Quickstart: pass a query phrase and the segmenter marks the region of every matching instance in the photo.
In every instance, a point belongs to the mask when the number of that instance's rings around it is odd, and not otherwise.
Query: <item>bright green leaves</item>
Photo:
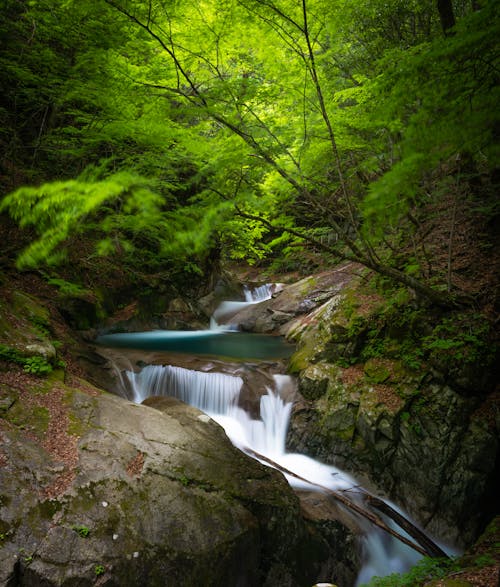
[[[61,261],[63,254],[61,247],[65,240],[89,229],[98,230],[98,234],[113,237],[116,243],[120,235],[130,235],[149,228],[158,220],[162,199],[152,190],[154,183],[127,172],[120,172],[101,181],[87,182],[76,180],[49,183],[38,187],[23,187],[6,197],[1,203],[0,211],[7,211],[23,227],[34,226],[39,236],[19,257],[17,265],[21,268],[34,267],[41,264],[54,265]],[[110,239],[98,244],[98,253],[113,252],[117,249],[110,246]]]
[[[40,237],[21,257],[20,265],[57,261],[65,243],[81,230],[94,235],[98,254],[122,254],[130,260],[137,251],[154,266],[178,262],[201,266],[208,257],[259,259],[271,250],[294,251],[301,242],[331,243],[331,252],[373,265],[400,249],[408,228],[408,212],[416,213],[451,184],[433,179],[446,164],[464,155],[488,174],[499,156],[493,134],[498,124],[497,44],[498,10],[488,1],[480,11],[459,15],[455,35],[443,37],[434,0],[359,0],[355,2],[320,0],[101,0],[97,5],[89,0],[58,2],[50,13],[39,0],[22,9],[10,0],[7,7],[14,17],[7,51],[0,54],[10,80],[0,114],[10,111],[0,142],[10,141],[9,125],[23,121],[10,145],[23,144],[23,161],[37,173],[31,177],[56,180],[39,188],[22,188],[2,204],[23,226],[34,226]],[[419,263],[396,256],[388,262],[418,277]],[[28,39],[32,19],[39,25],[31,47]]]

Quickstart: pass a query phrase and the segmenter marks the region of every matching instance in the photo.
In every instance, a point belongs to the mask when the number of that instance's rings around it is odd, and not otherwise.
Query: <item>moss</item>
[[[65,370],[62,368],[57,368],[52,370],[52,372],[48,375],[47,380],[51,382],[51,383],[60,382],[64,382],[65,378]]]
[[[68,434],[80,437],[84,435],[88,431],[90,430],[90,426],[86,423],[85,423],[77,416],[73,413],[69,413],[68,418],[69,416],[69,424],[67,430]]]
[[[22,405],[18,402],[15,402],[5,415],[5,419],[15,426],[22,429],[28,429],[40,437],[42,435],[47,431],[50,418],[49,412],[47,408],[39,406],[30,406]]]
[[[0,519],[0,548],[2,547],[2,543],[6,540],[11,530],[11,525],[6,521],[2,519]]]
[[[383,383],[387,381],[390,377],[390,372],[387,366],[383,361],[375,359],[369,359],[364,366],[364,372],[369,381],[376,383]]]
[[[25,293],[18,291],[13,291],[11,297],[12,309],[15,314],[19,316],[26,316],[33,325],[38,324],[42,324],[46,326],[50,325],[50,316],[48,310],[43,306],[33,297]]]
[[[310,362],[311,354],[311,350],[308,346],[304,346],[293,354],[289,359],[288,368],[288,372],[291,374],[296,374],[304,370],[309,366]]]
[[[305,297],[306,296],[313,290],[317,282],[316,277],[315,279],[312,275],[301,282],[300,295]]]
[[[46,500],[38,503],[38,509],[42,518],[47,519],[51,519],[57,512],[61,510],[62,504],[57,500],[52,499]]]

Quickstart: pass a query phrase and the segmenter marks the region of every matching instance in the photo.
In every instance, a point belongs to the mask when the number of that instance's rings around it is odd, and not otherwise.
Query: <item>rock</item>
[[[325,395],[330,382],[333,381],[338,373],[338,369],[334,365],[322,363],[323,364],[312,364],[301,372],[299,378],[299,391],[303,397],[309,400],[316,400]]]
[[[348,264],[336,270],[324,272],[315,276],[311,276],[289,285],[284,285],[274,293],[272,298],[264,301],[247,306],[231,317],[231,322],[240,325],[242,330],[263,333],[280,334],[290,336],[290,329],[299,329],[301,321],[297,318],[316,309],[328,300],[336,296],[343,286],[351,280],[350,270],[354,269],[354,264]]]
[[[78,430],[77,468],[61,470],[39,442],[34,442],[12,429],[2,430],[2,454],[4,466],[0,467],[0,494],[2,545],[0,549],[0,583],[12,585],[91,585],[99,578],[99,583],[122,587],[142,585],[200,585],[230,585],[255,586],[277,584],[291,587],[312,584],[329,557],[326,540],[303,520],[297,498],[282,475],[250,458],[232,446],[221,427],[196,409],[166,398],[151,398],[148,405],[139,406],[108,394],[90,396],[66,387],[66,404],[72,431]],[[69,474],[69,481],[54,494],[47,491],[57,486],[57,480]]]
[[[359,537],[363,532],[361,526],[355,525],[353,516],[346,515],[345,510],[323,493],[302,490],[297,492],[301,503],[303,514],[312,531],[319,534],[326,543],[326,548],[329,555],[323,564],[319,573],[321,580],[327,579],[335,581],[340,586],[354,585],[361,565],[361,555]]]
[[[286,447],[351,471],[355,476],[366,475],[433,535],[460,547],[468,545],[474,540],[496,508],[494,495],[498,492],[499,421],[493,416],[499,413],[500,399],[497,392],[486,396],[463,394],[464,384],[456,385],[456,378],[430,368],[422,372],[410,371],[399,358],[393,358],[387,338],[371,350],[378,356],[362,361],[360,355],[366,344],[365,337],[372,320],[381,329],[380,320],[375,322],[378,305],[357,301],[360,292],[351,287],[344,295],[347,302],[332,298],[289,327],[289,335],[297,342],[297,351],[291,358],[289,370],[298,376],[300,392],[305,399],[294,407]]]
[[[56,351],[53,345],[49,342],[45,342],[43,343],[38,343],[28,344],[24,346],[24,348],[20,349],[22,354],[26,356],[32,356],[37,355],[42,357],[48,361],[55,359],[56,355]]]
[[[2,293],[7,299],[9,303],[0,305],[0,344],[4,345],[23,357],[39,356],[50,362],[56,358],[56,351],[51,341],[50,326],[50,316],[46,307],[33,296],[17,291],[7,291]]]

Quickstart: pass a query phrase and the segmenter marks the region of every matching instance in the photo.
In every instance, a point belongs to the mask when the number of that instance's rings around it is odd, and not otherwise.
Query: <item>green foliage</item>
[[[498,149],[491,130],[499,123],[497,104],[500,94],[496,80],[499,57],[496,42],[499,20],[498,4],[486,1],[481,10],[469,14],[458,22],[455,35],[444,38],[440,36],[419,44],[412,49],[399,48],[386,51],[378,64],[383,74],[372,79],[363,89],[372,96],[369,101],[373,116],[392,138],[392,144],[397,146],[395,162],[377,181],[371,183],[368,194],[362,205],[367,231],[387,232],[387,225],[395,227],[398,221],[415,203],[425,201],[425,175],[452,157],[470,157],[479,164],[489,166],[498,158]],[[394,121],[401,121],[394,129]]]
[[[90,533],[90,529],[87,527],[83,525],[75,525],[71,527],[79,536],[83,538],[87,538],[88,537]]]
[[[42,336],[47,337],[50,335],[50,325],[49,321],[45,318],[37,315],[32,315],[34,316],[30,316],[29,320]]]
[[[89,290],[85,289],[81,285],[65,280],[61,278],[48,278],[47,282],[49,285],[53,285],[57,287],[60,295],[64,297],[77,298],[83,298],[90,294]]]
[[[343,303],[343,313],[347,320],[347,337],[360,341],[357,352],[351,357],[344,359],[349,365],[361,361],[366,363],[372,359],[388,358],[401,361],[410,370],[417,371],[430,364],[444,372],[459,372],[469,365],[476,368],[488,370],[493,367],[499,349],[494,340],[494,331],[490,320],[481,314],[473,311],[461,312],[431,311],[427,308],[410,303],[406,289],[384,290],[384,303],[375,308],[367,317],[357,313],[357,298],[346,298]]]
[[[11,192],[0,205],[23,227],[30,227],[37,234],[18,259],[19,269],[67,263],[67,250],[79,255],[87,268],[110,258],[138,281],[143,274],[171,276],[209,272],[226,258],[256,263],[271,256],[278,267],[302,267],[312,260],[309,254],[296,261],[302,249],[327,250],[326,262],[337,256],[398,270],[401,278],[428,279],[428,286],[444,285],[443,274],[434,282],[425,274],[421,252],[406,246],[416,230],[407,218],[410,212],[418,226],[428,205],[447,192],[463,171],[449,162],[470,160],[473,178],[492,178],[499,152],[494,133],[498,122],[498,6],[493,0],[484,0],[481,10],[459,9],[455,34],[443,38],[434,0],[360,0],[354,3],[307,0],[305,15],[299,2],[174,1],[165,12],[162,3],[102,2],[98,14],[91,0],[59,2],[48,11],[44,1],[19,2],[7,0],[1,33],[0,66],[4,72],[0,95],[0,142],[7,154],[0,178]],[[488,199],[482,187],[473,197],[476,208],[491,218],[498,212],[493,185]],[[82,236],[95,245],[78,252]],[[38,186],[18,188],[21,183]]]
[[[487,566],[493,565],[497,562],[494,557],[490,554],[485,554],[475,557],[473,562],[474,566],[481,568]]]
[[[423,337],[422,341],[423,347],[430,357],[448,365],[452,363],[475,364],[481,366],[488,366],[495,358],[495,345],[491,344],[491,326],[481,315],[473,314],[459,314],[452,317],[444,317],[435,327],[431,335]]]
[[[105,568],[103,565],[99,564],[95,566],[94,569],[95,574],[97,577],[103,575],[105,572]]]
[[[40,376],[45,376],[51,373],[54,367],[44,357],[37,355],[29,357],[25,357],[17,350],[4,344],[0,344],[0,359],[17,364],[22,365],[25,372]],[[63,366],[64,364],[60,361],[56,362],[56,366]]]
[[[406,574],[392,574],[386,577],[373,577],[370,582],[364,585],[364,587],[417,587],[422,586],[431,581],[445,577],[449,573],[460,568],[455,559],[445,559],[425,557]]]
[[[44,358],[40,356],[33,356],[24,360],[24,364],[23,368],[25,372],[35,375],[40,376],[45,376],[52,372],[53,368],[51,364]]]
[[[0,359],[8,362],[12,362],[20,364],[23,364],[24,358],[19,351],[7,345],[0,344]]]
[[[86,182],[78,180],[72,180],[47,184],[37,187],[23,187],[4,198],[0,205],[0,211],[7,211],[22,226],[34,226],[41,237],[29,245],[18,259],[18,268],[36,267],[41,264],[54,265],[61,261],[62,255],[60,245],[70,237],[87,230],[100,228],[102,233],[109,234],[123,247],[133,247],[127,233],[134,233],[155,222],[159,214],[160,196],[151,191],[155,182],[137,176],[128,172],[121,172],[112,175],[101,181]]]

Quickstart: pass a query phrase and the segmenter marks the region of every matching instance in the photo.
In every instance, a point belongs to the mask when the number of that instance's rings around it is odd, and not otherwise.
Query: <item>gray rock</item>
[[[78,461],[73,481],[54,498],[43,498],[44,493],[61,474],[61,468],[38,443],[34,443],[12,431],[3,431],[5,466],[0,467],[1,531],[5,538],[0,549],[0,583],[14,585],[90,585],[96,583],[115,586],[160,585],[230,585],[249,586],[270,585],[274,582],[291,587],[313,583],[321,566],[329,557],[324,538],[312,531],[302,518],[298,499],[280,473],[251,459],[232,446],[222,429],[212,420],[194,408],[163,398],[149,401],[153,407],[136,405],[107,393],[93,398],[71,389],[66,396],[72,428],[78,430]]]

